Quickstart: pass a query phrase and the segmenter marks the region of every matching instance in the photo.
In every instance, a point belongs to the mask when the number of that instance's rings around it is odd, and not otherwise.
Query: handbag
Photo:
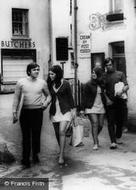
[[[91,124],[88,118],[89,117],[83,116],[85,117],[79,116],[78,116],[75,121],[75,125],[78,125],[83,126],[83,134],[84,132],[83,136],[85,137],[89,137],[90,130],[91,126]]]
[[[84,133],[84,126],[82,122],[81,121],[80,123],[81,119],[80,117],[75,117],[73,121],[73,126],[72,141],[72,146],[76,147],[81,146],[83,146],[84,145],[82,141],[83,141]]]

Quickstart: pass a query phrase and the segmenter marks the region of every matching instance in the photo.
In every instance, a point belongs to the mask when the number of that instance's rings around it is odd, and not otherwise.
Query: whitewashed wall
[[[0,23],[1,27],[0,34],[0,41],[3,40],[10,41],[12,36],[12,8],[20,8],[29,9],[29,24],[30,38],[35,42],[37,51],[37,62],[41,67],[41,76],[46,75],[47,75],[48,70],[49,50],[49,8],[48,1],[42,0],[1,0],[0,3]]]
[[[78,11],[77,12],[77,20],[78,52],[78,65],[79,63],[78,72],[78,77],[81,82],[85,82],[90,79],[91,73],[91,62],[90,58],[81,59],[79,53],[80,42],[79,37],[82,33],[86,34],[90,33],[91,37],[91,52],[94,53],[100,52],[104,52],[106,57],[111,55],[108,44],[112,42],[119,41],[125,41],[125,47],[126,65],[128,82],[130,87],[128,94],[128,99],[129,117],[130,119],[128,124],[136,126],[136,68],[136,8],[134,8],[134,0],[124,0],[124,23],[119,25],[114,25],[111,27],[106,27],[105,30],[99,29],[94,31],[90,30],[89,26],[90,22],[89,17],[90,15],[95,13],[106,14],[109,12],[109,0],[77,0]],[[52,0],[52,15],[53,23],[52,21],[53,31],[53,60],[56,64],[55,57],[55,37],[61,36],[65,36],[69,35],[69,0]],[[67,72],[71,73],[70,67],[68,67]]]
[[[110,52],[109,50],[108,43],[118,41],[124,41],[125,43],[126,68],[127,70],[127,77],[130,89],[129,88],[128,95],[128,101],[129,121],[129,125],[136,126],[136,72],[136,20],[136,9],[134,3],[136,1],[132,1],[126,0],[124,2],[124,24],[119,25],[115,25],[111,27],[106,28],[105,30],[99,29],[94,31],[90,31],[91,33],[92,39],[91,43],[92,49],[91,48],[92,53],[101,52],[105,52],[105,56],[110,56]],[[88,21],[89,14],[97,13],[103,14],[108,13],[109,9],[109,1],[107,0],[103,0],[101,1],[97,0],[93,1],[93,0],[88,1],[86,0],[86,3],[81,0],[79,2],[78,28],[78,32],[88,32],[88,28],[89,20]],[[80,70],[82,74],[82,67],[84,67],[84,73],[88,72],[89,70],[90,63],[86,61],[86,66],[80,64]],[[90,2],[90,8],[88,5]]]
[[[68,37],[69,40],[70,36],[70,28],[71,18],[69,14],[70,9],[69,8],[69,0],[52,0],[51,6],[52,12],[51,18],[52,22],[52,50],[53,48],[52,55],[52,63],[55,64],[60,64],[60,61],[56,61],[56,46],[55,39],[58,37]],[[73,70],[71,68],[70,59],[68,62],[67,60],[64,66],[64,74],[66,78],[70,78],[73,77]]]
[[[129,114],[129,125],[136,128],[136,42],[136,8],[134,8],[134,1],[131,1],[127,0],[127,4],[125,4],[126,22],[127,27],[126,44],[125,43],[126,50],[125,48],[126,53],[127,71],[128,80],[130,88],[128,92],[129,96],[128,102]],[[129,6],[126,5],[128,4]]]

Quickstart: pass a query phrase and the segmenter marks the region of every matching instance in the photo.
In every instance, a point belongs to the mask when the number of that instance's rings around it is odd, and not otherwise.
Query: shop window
[[[123,0],[110,0],[110,9],[109,13],[108,13],[106,18],[107,18],[108,21],[119,21],[124,19],[123,10]]]
[[[28,9],[17,9],[13,8],[12,11],[12,33],[13,37],[28,37]]]
[[[122,71],[126,76],[126,64],[125,55],[125,51],[124,42],[122,41],[118,42],[115,42],[111,43],[112,53],[112,57],[114,61],[114,65],[116,69],[117,70]]]

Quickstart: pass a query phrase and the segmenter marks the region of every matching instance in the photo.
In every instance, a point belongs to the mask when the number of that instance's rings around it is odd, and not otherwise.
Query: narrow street
[[[100,135],[100,149],[97,151],[93,151],[92,148],[93,144],[91,135],[90,133],[90,137],[85,137],[83,142],[85,146],[79,147],[71,147],[69,144],[69,138],[67,138],[66,151],[65,153],[68,166],[61,168],[57,165],[58,151],[59,151],[54,134],[52,126],[48,118],[48,110],[45,111],[43,125],[41,141],[41,152],[40,157],[41,163],[36,166],[32,166],[30,169],[24,170],[21,169],[20,161],[21,157],[21,137],[20,128],[18,124],[12,124],[12,113],[11,111],[13,98],[13,94],[9,94],[5,95],[0,95],[0,138],[2,142],[6,141],[9,148],[16,158],[16,162],[13,164],[8,166],[4,165],[0,165],[0,177],[8,177],[13,178],[17,177],[38,178],[49,178],[49,190],[80,190],[84,189],[89,190],[135,190],[136,188],[136,134],[126,133],[123,134],[123,144],[118,146],[118,150],[109,150],[109,138],[107,130],[107,126],[105,125],[101,134]]]

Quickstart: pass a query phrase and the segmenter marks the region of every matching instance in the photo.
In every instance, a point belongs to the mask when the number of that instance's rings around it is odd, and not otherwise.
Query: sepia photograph
[[[136,0],[18,0],[0,0],[0,22],[1,26],[0,35],[0,143],[0,190],[18,189],[23,190],[92,190],[136,190],[136,184],[136,87],[135,83],[136,79]]]

